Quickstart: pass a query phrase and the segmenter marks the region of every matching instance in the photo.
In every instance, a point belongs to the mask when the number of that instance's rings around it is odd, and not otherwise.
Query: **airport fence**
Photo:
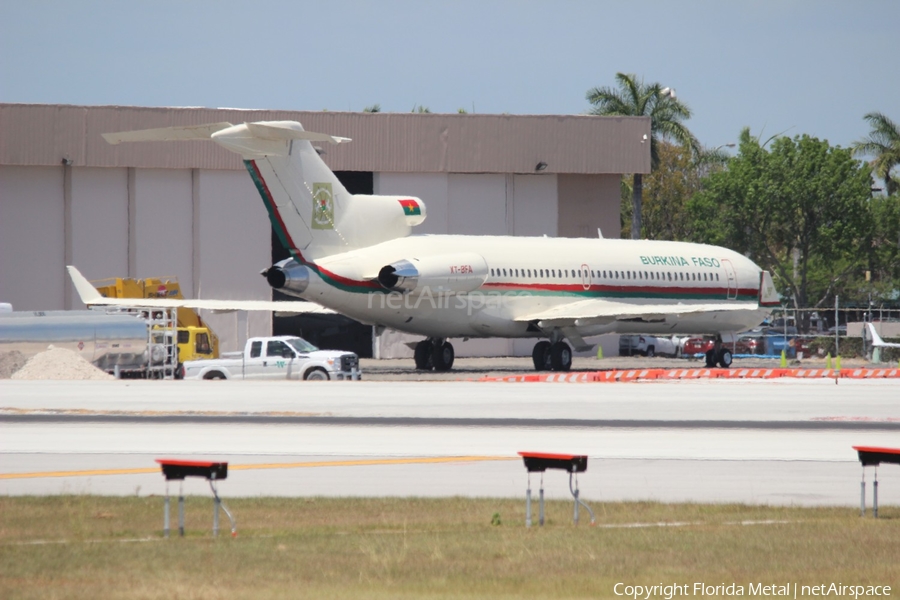
[[[775,309],[767,320],[756,329],[741,334],[735,344],[734,354],[780,355],[783,349],[787,358],[819,357],[832,356],[873,358],[872,338],[865,324],[872,321],[883,340],[890,342],[900,342],[900,308],[882,305],[862,306],[839,306],[829,309],[798,309],[786,307]],[[883,362],[895,362],[900,360],[900,348],[880,348],[878,358]]]

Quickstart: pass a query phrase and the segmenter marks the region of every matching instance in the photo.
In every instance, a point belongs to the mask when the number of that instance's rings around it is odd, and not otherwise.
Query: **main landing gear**
[[[716,338],[714,347],[706,352],[705,358],[706,368],[713,368],[717,366],[717,364],[722,368],[728,368],[731,366],[733,359],[732,352],[724,346],[721,337],[717,335]]]
[[[534,347],[532,355],[535,370],[540,371],[546,370],[561,371],[569,371],[572,363],[572,352],[570,347],[563,341],[559,341],[552,343],[548,341],[540,341]]]
[[[441,338],[429,338],[420,342],[415,347],[414,352],[415,366],[419,370],[449,371],[452,367],[455,357],[453,345]]]

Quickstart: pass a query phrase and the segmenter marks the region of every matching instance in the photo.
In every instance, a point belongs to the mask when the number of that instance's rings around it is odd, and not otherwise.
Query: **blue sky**
[[[353,111],[378,102],[384,111],[405,112],[420,104],[434,111],[525,114],[575,114],[587,112],[586,91],[595,86],[613,85],[616,71],[637,73],[647,81],[673,87],[695,113],[687,124],[707,147],[733,142],[745,125],[764,138],[785,131],[789,136],[805,133],[845,146],[867,134],[863,114],[877,110],[900,122],[900,79],[898,75],[900,0],[618,1],[546,1],[454,0],[450,2],[383,0],[376,2],[332,1],[182,2],[0,0],[0,102],[165,106],[191,106]]]

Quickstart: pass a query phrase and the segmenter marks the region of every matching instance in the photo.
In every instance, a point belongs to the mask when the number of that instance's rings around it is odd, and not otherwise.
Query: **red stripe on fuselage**
[[[563,292],[603,291],[633,293],[670,293],[719,295],[724,296],[729,292],[726,288],[711,288],[677,287],[634,286],[590,285],[587,289],[581,284],[541,284],[490,282],[482,286],[486,288],[509,288],[514,289]],[[748,289],[738,290],[738,295],[750,295],[755,294],[756,290]]]

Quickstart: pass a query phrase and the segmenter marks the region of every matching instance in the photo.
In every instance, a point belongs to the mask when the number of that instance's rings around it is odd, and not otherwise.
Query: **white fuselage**
[[[609,317],[574,326],[581,336],[612,332],[627,333],[681,334],[735,332],[751,328],[763,320],[768,310],[757,306],[761,272],[759,267],[742,255],[720,247],[680,242],[487,236],[425,235],[396,239],[362,249],[316,259],[304,258],[312,272],[309,285],[300,297],[317,302],[360,321],[432,337],[546,337],[546,329],[515,318],[589,298],[636,304],[744,304],[749,309],[666,315],[651,320]],[[452,293],[418,289],[408,293],[387,292],[374,281],[379,269],[396,261],[434,256],[472,255],[481,255],[488,266],[488,275],[476,291]],[[468,264],[447,265],[464,279]]]

